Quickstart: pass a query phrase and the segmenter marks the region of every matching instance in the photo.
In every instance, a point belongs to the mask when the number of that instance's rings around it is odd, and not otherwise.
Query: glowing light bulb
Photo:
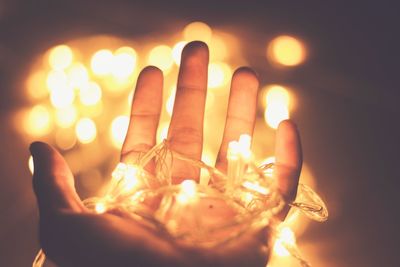
[[[289,251],[286,249],[285,244],[291,246],[296,244],[296,241],[295,236],[293,232],[289,227],[285,226],[280,228],[279,231],[277,238],[275,242],[273,250],[275,254],[282,257],[286,257],[291,255]]]
[[[73,106],[68,106],[68,107],[60,109],[57,109],[55,113],[55,121],[57,125],[63,128],[67,128],[72,126],[75,122],[77,118],[77,112],[75,107]]]
[[[88,118],[83,118],[78,121],[75,129],[76,135],[78,139],[81,143],[86,144],[91,142],[96,138],[97,132],[96,125],[93,120],[92,120]]]
[[[133,48],[129,47],[122,47],[118,49],[117,49],[112,60],[112,63],[111,72],[116,78],[123,79],[129,77],[134,71],[136,67],[137,59],[137,54],[136,52]]]
[[[303,43],[299,40],[291,36],[283,35],[284,36],[279,36],[273,39],[267,48],[267,57],[272,61],[281,65],[286,66],[295,66],[301,64],[305,60],[306,54],[305,49]]]
[[[105,212],[106,212],[107,208],[105,204],[106,203],[101,202],[97,202],[95,205],[94,209],[96,213],[101,214]]]
[[[48,60],[51,67],[51,68],[55,69],[60,70],[67,68],[72,63],[73,57],[73,53],[70,47],[66,45],[58,45],[50,50],[50,52]]]
[[[124,179],[124,190],[129,191],[130,191],[136,188],[139,184],[139,182],[140,182],[138,178],[139,174],[140,171],[139,171],[138,167],[137,167],[133,165],[128,165],[128,167],[125,172]]]
[[[117,148],[121,148],[123,144],[129,125],[129,117],[127,116],[118,116],[112,121],[111,126],[110,132],[112,144]]]
[[[208,87],[211,88],[215,88],[223,86],[227,84],[232,73],[231,69],[227,64],[219,62],[220,63],[212,63],[209,65],[208,72]]]
[[[181,204],[186,204],[196,199],[196,194],[197,190],[196,189],[197,185],[195,181],[191,180],[185,180],[180,184],[181,190],[177,196],[177,201]]]
[[[186,41],[181,41],[177,43],[176,43],[172,49],[172,56],[175,63],[175,64],[179,66],[180,64],[182,51],[184,47],[187,43]]]
[[[85,105],[94,105],[98,103],[101,99],[102,95],[102,91],[100,87],[97,83],[93,82],[89,82],[86,86],[81,89],[79,93],[81,103]]]
[[[209,44],[212,36],[212,29],[207,24],[203,22],[197,21],[198,22],[193,22],[189,24],[185,27],[183,31],[184,39],[189,42],[190,41],[199,40]]]
[[[268,195],[270,191],[266,188],[256,183],[248,182],[250,181],[246,181],[242,183],[242,186],[245,188],[258,193],[264,195]]]
[[[30,156],[28,162],[28,166],[31,173],[32,175],[34,172],[34,165],[33,158],[34,157]]]
[[[50,114],[48,110],[45,106],[40,105],[36,105],[27,113],[23,120],[23,127],[26,133],[33,136],[37,137],[45,135],[49,133],[51,129],[51,118]]]
[[[165,45],[161,45],[154,47],[150,52],[148,58],[148,64],[156,66],[160,68],[161,70],[166,72],[169,71],[172,66],[174,61],[172,57],[172,49],[169,47]]]
[[[93,73],[99,76],[109,74],[111,70],[112,62],[113,58],[113,54],[110,50],[106,49],[103,49],[98,51],[92,56],[91,61],[91,68]]]

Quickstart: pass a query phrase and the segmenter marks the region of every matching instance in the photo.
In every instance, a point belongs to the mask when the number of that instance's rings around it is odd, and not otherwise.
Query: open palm
[[[222,246],[211,249],[183,247],[173,242],[162,233],[146,228],[134,221],[114,213],[94,214],[85,208],[75,190],[73,176],[63,157],[53,148],[45,143],[36,142],[31,145],[35,168],[33,183],[38,202],[40,215],[40,242],[47,256],[60,266],[265,266],[268,259],[268,243],[270,236],[267,228],[257,232],[251,232]],[[176,98],[168,136],[170,148],[193,159],[201,159],[203,140],[203,122],[207,87],[208,51],[206,44],[199,42],[191,42],[183,50],[177,86]],[[138,79],[132,106],[130,125],[121,153],[121,162],[133,163],[141,153],[145,152],[155,145],[156,135],[162,103],[163,74],[157,67],[146,67],[141,73]],[[215,167],[224,172],[227,166],[226,155],[229,141],[236,140],[242,134],[252,135],[255,121],[258,86],[258,79],[251,69],[244,67],[239,69],[233,74],[224,135]],[[302,161],[300,141],[296,126],[291,121],[283,121],[277,131],[275,158],[278,166],[276,176],[281,193],[288,202],[295,197]],[[176,160],[173,166],[173,182],[178,183],[185,179],[199,180],[199,170]],[[282,218],[286,215],[283,211]]]

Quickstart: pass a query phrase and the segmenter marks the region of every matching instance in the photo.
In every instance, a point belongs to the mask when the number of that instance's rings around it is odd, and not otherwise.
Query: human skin
[[[268,228],[255,232],[250,231],[224,245],[213,248],[200,248],[183,246],[172,241],[168,236],[143,226],[139,223],[112,212],[97,215],[85,208],[75,189],[73,174],[61,154],[50,145],[40,142],[35,142],[29,147],[34,161],[33,187],[37,198],[40,218],[40,243],[47,257],[60,266],[182,266],[198,267],[211,266],[265,266],[268,260],[268,246],[272,237]],[[208,48],[204,43],[196,41],[189,44],[183,49],[177,86],[176,98],[168,134],[169,145],[172,149],[194,159],[201,159],[203,140],[203,126],[206,94],[207,90]],[[161,112],[163,80],[163,74],[157,67],[149,66],[142,70],[138,78],[132,105],[130,122],[126,138],[121,151],[121,161],[128,163],[134,161],[142,153],[154,146],[156,142],[156,132]],[[226,122],[222,140],[215,167],[225,173],[227,165],[226,156],[228,143],[233,140],[237,140],[242,133],[252,135],[255,123],[257,95],[259,83],[255,72],[249,68],[243,67],[236,70],[232,78]],[[280,193],[288,203],[295,198],[302,163],[302,157],[299,133],[294,123],[288,120],[281,123],[276,132],[275,156],[277,169],[275,175]],[[173,182],[178,183],[187,177],[198,181],[199,171],[180,162],[175,162],[173,168]],[[283,219],[289,208],[285,208],[277,219]]]

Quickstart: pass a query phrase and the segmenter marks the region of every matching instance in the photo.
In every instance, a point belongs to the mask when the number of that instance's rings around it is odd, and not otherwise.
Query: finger
[[[223,172],[226,172],[227,166],[227,150],[229,142],[234,140],[238,140],[241,134],[247,134],[252,136],[254,128],[256,113],[256,108],[258,89],[259,84],[258,79],[254,71],[247,67],[243,67],[236,70],[232,78],[229,101],[224,133],[217,159],[216,167]]]
[[[41,216],[47,214],[54,213],[63,210],[67,210],[77,212],[83,211],[84,208],[80,199],[75,190],[74,183],[74,178],[67,164],[62,156],[58,152],[48,144],[40,142],[35,142],[31,144],[30,149],[34,163],[33,186],[38,202],[39,209]]]
[[[195,41],[186,45],[182,53],[182,57],[178,79],[176,96],[171,123],[169,128],[168,137],[172,149],[189,157],[195,159],[201,159],[203,132],[203,124],[207,85],[208,60],[209,58],[208,48],[206,44],[199,41]],[[173,176],[178,183],[181,179],[198,179],[199,171],[197,168],[187,166],[181,161],[175,160],[173,168]]]
[[[147,151],[156,144],[156,133],[160,116],[162,101],[163,75],[159,69],[153,66],[148,66],[142,70],[138,78],[136,87],[132,103],[131,113],[129,125],[126,137],[121,152],[121,161],[128,162],[134,161],[138,153]]]
[[[301,147],[300,136],[296,126],[291,120],[285,120],[279,124],[276,135],[275,157],[276,161],[274,174],[278,182],[278,187],[282,195],[287,202],[291,202],[295,199],[296,195],[299,178],[302,166],[302,151]]]

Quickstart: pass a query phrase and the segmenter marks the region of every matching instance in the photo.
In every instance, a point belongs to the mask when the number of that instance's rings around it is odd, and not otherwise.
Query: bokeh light
[[[148,63],[149,65],[153,65],[159,68],[164,72],[168,72],[172,66],[174,62],[174,60],[172,56],[172,49],[168,46],[164,45],[160,45],[155,47],[150,51],[148,58]]]
[[[77,141],[77,138],[73,130],[74,129],[61,129],[57,131],[55,135],[55,142],[58,148],[65,150],[67,150],[73,148]]]
[[[62,128],[67,128],[72,126],[76,121],[78,116],[76,108],[73,106],[68,106],[68,107],[60,109],[57,109],[55,112],[55,121],[58,126]]]
[[[23,121],[23,127],[26,133],[34,137],[38,137],[43,136],[47,134],[51,131],[51,116],[49,111],[45,106],[41,105],[35,105],[31,110],[27,112]]]
[[[64,108],[69,106],[73,103],[75,96],[73,88],[67,85],[63,85],[52,90],[50,94],[50,100],[52,105],[56,108]]]
[[[73,88],[77,88],[79,89],[85,86],[89,80],[89,76],[88,72],[86,68],[82,63],[76,62],[69,68],[68,68],[66,72],[70,86]]]
[[[193,22],[189,24],[184,28],[183,33],[183,34],[185,41],[191,41],[198,40],[202,41],[206,43],[210,43],[212,35],[212,29],[206,23],[197,21],[198,22]]]
[[[208,87],[211,88],[215,88],[223,86],[227,84],[232,74],[232,72],[231,68],[227,64],[220,62],[216,63],[216,62],[209,64],[208,73]]]
[[[79,141],[83,144],[87,144],[92,142],[96,138],[97,132],[96,123],[95,125],[94,121],[89,118],[82,118],[77,122],[75,130],[76,135]]]
[[[284,66],[295,66],[301,64],[305,60],[306,56],[306,52],[304,44],[300,40],[291,36],[283,35],[277,37],[271,41],[267,48],[267,58],[271,60],[272,62],[277,63]]]
[[[111,69],[111,63],[113,59],[113,54],[110,50],[106,49],[101,49],[94,54],[91,59],[91,69],[93,73],[100,76],[103,75],[109,74]]]
[[[286,88],[282,86],[278,85],[270,85],[263,88],[263,92],[265,92],[265,98],[264,102],[266,106],[264,114],[264,118],[267,123],[271,128],[276,129],[281,121],[285,120],[289,118],[289,113],[290,97],[288,92]]]
[[[117,148],[121,148],[125,139],[129,124],[129,117],[127,116],[118,116],[112,121],[111,126],[110,132],[112,144]]]
[[[52,70],[47,74],[46,83],[47,87],[49,91],[50,92],[54,90],[56,90],[63,87],[68,86],[68,78],[65,72],[57,70]]]
[[[46,88],[46,83],[47,75],[46,71],[42,70],[37,70],[37,71],[29,75],[28,79],[27,79],[25,84],[27,91],[28,94],[32,99],[37,100],[45,97],[48,95],[48,91]]]
[[[73,54],[72,50],[69,46],[65,45],[58,45],[50,50],[48,61],[49,61],[49,64],[53,69],[60,70],[64,69],[71,65],[71,64],[73,60]]]
[[[93,82],[89,82],[87,85],[80,90],[80,95],[79,95],[81,103],[88,106],[90,105],[94,105],[100,101],[102,96],[102,91],[100,87],[97,83]]]
[[[179,66],[180,64],[181,58],[181,54],[183,50],[183,49],[187,43],[186,41],[180,41],[173,46],[172,51],[172,56],[175,63],[175,64]]]
[[[133,74],[134,71],[136,67],[137,59],[137,54],[135,50],[133,48],[129,47],[122,47],[118,49],[117,49],[112,60],[112,63],[111,72],[116,78],[123,79],[128,77]]]

